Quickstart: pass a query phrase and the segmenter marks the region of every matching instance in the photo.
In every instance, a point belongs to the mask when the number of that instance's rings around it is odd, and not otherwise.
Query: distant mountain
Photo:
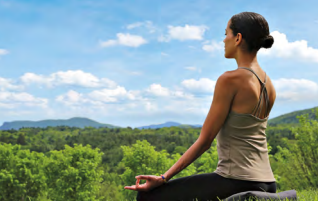
[[[64,126],[84,128],[85,127],[93,127],[98,128],[102,127],[113,128],[121,128],[121,127],[108,124],[103,124],[87,118],[77,117],[65,120],[60,119],[54,120],[30,121],[20,121],[4,122],[0,129],[1,130],[8,130],[13,129],[17,130],[23,127],[37,127],[44,128],[50,126],[54,127],[55,126]],[[309,114],[309,119],[315,119],[315,113],[312,112],[313,109],[318,109],[318,107],[314,107],[314,108],[296,111],[279,116],[268,120],[268,125],[273,126],[281,124],[295,124],[299,123],[297,116],[305,114]],[[162,124],[155,124],[146,126],[136,127],[139,129],[153,129],[166,127],[170,127],[191,128],[201,128],[203,125],[196,124],[194,125],[182,124],[175,122],[167,122]]]
[[[183,128],[192,128],[203,127],[200,125],[190,125],[182,124],[175,122],[168,122],[161,124],[157,124],[146,126],[136,127],[139,129],[153,129],[167,127],[171,127],[173,126]]]
[[[290,113],[284,114],[280,116],[273,118],[269,120],[268,121],[268,125],[271,126],[277,125],[280,124],[295,124],[299,123],[297,116],[299,116],[305,114],[309,114],[309,118],[312,119],[316,119],[315,117],[315,113],[312,112],[313,109],[317,109],[318,107],[316,107],[312,108],[303,110],[295,111]]]
[[[108,124],[103,124],[87,118],[76,117],[69,119],[65,120],[59,119],[61,120],[52,120],[32,121],[22,121],[4,122],[2,126],[1,125],[0,130],[8,130],[13,129],[17,130],[23,127],[37,127],[44,128],[50,126],[54,127],[55,126],[62,126],[77,127],[81,128],[88,127],[93,127],[97,128],[101,127],[116,128],[120,128],[120,127]]]

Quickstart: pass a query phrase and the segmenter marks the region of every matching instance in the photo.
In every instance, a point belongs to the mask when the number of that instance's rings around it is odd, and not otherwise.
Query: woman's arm
[[[209,149],[213,141],[223,124],[229,112],[231,105],[233,99],[237,91],[237,87],[234,83],[234,79],[231,72],[224,72],[218,79],[216,84],[212,103],[209,111],[205,121],[201,130],[200,136],[196,141],[181,157],[163,176],[168,180],[172,178],[172,177],[180,172],[194,161],[200,156],[208,149]]]

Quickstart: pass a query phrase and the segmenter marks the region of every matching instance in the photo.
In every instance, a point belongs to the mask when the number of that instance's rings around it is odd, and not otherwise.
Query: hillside
[[[273,126],[281,124],[295,124],[299,123],[297,116],[299,116],[305,114],[309,114],[309,118],[312,119],[316,119],[315,117],[315,113],[312,112],[313,108],[314,109],[318,110],[318,107],[316,107],[312,108],[303,110],[295,111],[290,113],[284,114],[280,116],[273,118],[268,121],[268,125],[271,126]]]
[[[54,120],[30,121],[20,121],[4,122],[0,129],[1,130],[8,130],[13,129],[17,130],[23,127],[37,127],[44,128],[50,126],[54,127],[55,126],[64,126],[84,128],[85,127],[93,127],[97,128],[101,127],[114,128],[120,128],[119,126],[115,126],[110,124],[103,124],[87,118],[76,117],[70,119],[64,120],[60,119]],[[279,116],[268,120],[268,126],[274,126],[282,124],[295,124],[299,123],[297,117],[297,116],[305,114],[309,114],[309,119],[315,119],[315,113],[311,111],[314,109],[318,110],[318,106],[313,108],[296,111]],[[149,125],[147,126],[141,126],[136,128],[141,129],[153,129],[167,127],[193,128],[199,128],[203,125],[194,125],[182,124],[175,122],[165,122],[167,123]]]
[[[22,121],[4,122],[2,126],[1,125],[0,130],[8,130],[13,129],[17,130],[23,127],[37,127],[44,128],[50,126],[54,127],[55,126],[62,126],[77,127],[81,128],[88,127],[93,127],[97,128],[102,127],[114,128],[118,128],[120,127],[108,124],[103,124],[90,119],[86,118],[75,117],[70,119],[64,120],[61,119],[57,120],[52,120],[32,121]]]
[[[175,122],[165,122],[167,123],[159,124],[155,124],[147,126],[136,127],[139,129],[153,129],[167,127],[174,127],[172,126],[183,128],[192,128],[203,127],[200,125],[190,125],[182,124]]]

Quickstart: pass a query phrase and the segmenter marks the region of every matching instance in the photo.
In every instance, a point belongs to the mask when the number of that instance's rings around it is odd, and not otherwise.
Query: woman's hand
[[[128,189],[138,191],[149,191],[163,184],[164,183],[163,179],[159,176],[151,175],[138,175],[140,176],[136,176],[136,185],[128,186],[123,187],[126,189]],[[139,183],[141,179],[146,180],[146,183],[140,185]]]

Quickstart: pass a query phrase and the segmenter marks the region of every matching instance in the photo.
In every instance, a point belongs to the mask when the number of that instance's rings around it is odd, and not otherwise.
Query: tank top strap
[[[262,81],[259,77],[252,69],[244,67],[240,67],[239,69],[245,69],[250,71],[257,77],[261,84],[262,82],[263,85],[266,84],[266,71],[265,74],[265,79],[263,83]]]
[[[238,68],[241,69],[245,69],[251,71],[258,79],[261,84],[261,92],[259,98],[259,100],[257,104],[254,108],[252,112],[252,116],[253,114],[255,117],[257,112],[257,117],[259,117],[261,113],[263,105],[263,96],[264,94],[265,106],[265,117],[267,117],[269,109],[269,100],[266,87],[265,85],[266,83],[266,71],[265,74],[265,78],[264,82],[262,82],[258,75],[251,69],[249,68],[243,67]]]

